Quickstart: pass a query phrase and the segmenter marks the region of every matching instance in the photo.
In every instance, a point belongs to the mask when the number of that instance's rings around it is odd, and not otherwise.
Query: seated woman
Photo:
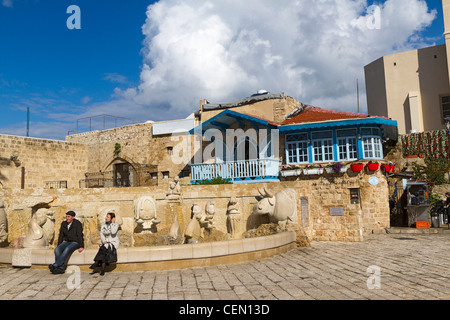
[[[95,263],[90,266],[91,270],[101,266],[101,270],[100,275],[104,276],[105,270],[105,266],[117,261],[117,255],[116,250],[119,246],[119,239],[118,235],[119,225],[115,220],[115,213],[108,213],[105,218],[105,222],[102,223],[100,232],[101,242],[99,250],[97,254],[94,259]]]

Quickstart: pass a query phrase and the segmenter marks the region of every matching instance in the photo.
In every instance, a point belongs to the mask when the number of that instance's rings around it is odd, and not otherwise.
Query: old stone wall
[[[227,109],[234,111],[258,117],[279,123],[285,120],[285,116],[291,112],[296,108],[300,106],[300,102],[297,101],[291,97],[286,96],[282,99],[269,99],[241,106],[229,108]],[[200,103],[201,117],[201,121],[205,122],[210,119],[224,111],[226,109],[210,110],[207,111],[202,109],[202,100]]]
[[[183,199],[179,202],[165,200],[167,188],[161,186],[155,187],[52,190],[32,189],[22,190],[0,189],[0,198],[5,204],[8,220],[10,242],[26,234],[32,213],[39,207],[44,207],[53,212],[55,233],[55,243],[59,226],[68,210],[74,210],[80,220],[84,222],[86,235],[94,235],[94,229],[98,228],[102,218],[98,221],[98,214],[113,210],[121,218],[124,246],[133,246],[141,234],[136,228],[134,217],[134,202],[142,196],[150,196],[155,199],[157,210],[157,218],[160,222],[156,227],[159,232],[167,233],[176,216],[183,232],[191,219],[191,209],[194,204],[200,205],[204,214],[207,201],[213,201],[216,208],[214,223],[216,230],[225,234],[229,231],[227,227],[227,209],[231,197],[236,197],[241,215],[238,224],[238,235],[269,222],[267,217],[254,214],[254,208],[260,198],[259,188],[265,186],[271,192],[275,193],[287,188],[295,189],[298,222],[304,229],[309,239],[321,241],[362,241],[365,235],[381,231],[390,226],[389,217],[388,191],[386,179],[380,172],[371,175],[362,174],[347,176],[303,178],[295,181],[267,184],[221,185],[204,185],[200,186],[182,185]],[[360,203],[350,204],[350,188],[358,188],[360,193]],[[96,245],[99,238],[88,236],[86,240],[87,244]],[[372,176],[379,177],[379,184],[373,185],[367,181]],[[337,211],[343,214],[336,216],[330,214]]]
[[[175,163],[172,159],[172,154],[174,149],[179,143],[180,139],[176,136],[168,135],[152,136],[152,123],[146,123],[127,126],[101,131],[96,131],[73,135],[66,137],[66,141],[88,145],[88,172],[93,173],[103,171],[101,172],[114,171],[114,164],[123,163],[129,163],[136,169],[141,166],[148,166],[152,168],[144,171],[139,186],[149,186],[154,185],[151,180],[156,178],[152,174],[157,172],[157,184],[168,185],[169,179],[178,175],[182,177],[183,171],[190,168],[183,163]]]
[[[46,187],[46,182],[55,181],[67,181],[67,188],[78,188],[79,180],[83,178],[88,166],[88,148],[84,145],[62,141],[39,139],[24,137],[4,135],[0,135],[0,188],[21,188],[23,179],[25,188],[41,188],[50,187],[57,188],[57,184],[48,184]],[[18,158],[11,161],[11,156],[15,156]]]

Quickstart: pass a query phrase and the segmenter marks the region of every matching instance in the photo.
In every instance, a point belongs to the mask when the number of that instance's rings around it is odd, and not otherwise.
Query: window
[[[164,171],[163,173],[162,171],[163,179],[169,179],[169,171]]]
[[[450,96],[446,96],[442,97],[442,109],[444,122],[450,121]]]
[[[360,192],[359,188],[350,188],[350,203],[353,204],[359,204],[360,198]]]
[[[355,137],[350,137],[346,138],[339,138],[338,140],[338,144],[339,160],[343,161],[356,160],[357,160],[358,155],[357,150],[357,138]]]
[[[333,135],[331,130],[326,132],[317,132],[312,134],[313,156],[313,162],[325,162],[334,160],[333,145]]]
[[[376,128],[364,128],[361,130],[362,134],[363,148],[363,153],[364,159],[383,159],[382,143],[380,129]]]
[[[306,134],[298,134],[296,135],[290,135],[286,137],[286,152],[287,164],[302,163],[308,163],[309,161],[308,149],[307,136]]]
[[[337,130],[338,144],[338,156],[340,161],[344,161],[357,160],[358,156],[358,150],[357,145],[358,145],[356,136],[357,136],[357,129],[349,129],[345,130]]]

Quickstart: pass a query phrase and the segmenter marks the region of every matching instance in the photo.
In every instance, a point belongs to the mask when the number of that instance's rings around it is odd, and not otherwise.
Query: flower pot
[[[355,172],[361,172],[363,170],[364,166],[363,164],[352,164],[351,167],[352,171]]]
[[[377,163],[371,163],[367,164],[367,167],[369,171],[377,171],[379,168],[379,164]]]
[[[348,168],[349,167],[343,167],[340,169],[340,173],[343,173],[347,172]]]
[[[330,174],[335,173],[334,169],[332,167],[328,167],[326,168],[325,169],[326,173]]]
[[[296,176],[300,175],[300,170],[286,170],[281,172],[281,175],[285,177],[292,176]]]
[[[306,175],[319,175],[323,173],[323,168],[315,168],[313,169],[303,169],[303,173]]]
[[[394,172],[395,165],[382,165],[382,169],[387,173]]]

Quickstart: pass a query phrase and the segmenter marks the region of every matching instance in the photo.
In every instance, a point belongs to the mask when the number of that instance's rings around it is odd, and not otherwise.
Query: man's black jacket
[[[71,226],[69,231],[67,227],[68,225],[67,221],[63,221],[61,224],[58,241],[58,245],[62,243],[63,241],[76,242],[80,245],[80,248],[84,248],[83,226],[82,226],[81,222],[75,219],[74,219]]]

